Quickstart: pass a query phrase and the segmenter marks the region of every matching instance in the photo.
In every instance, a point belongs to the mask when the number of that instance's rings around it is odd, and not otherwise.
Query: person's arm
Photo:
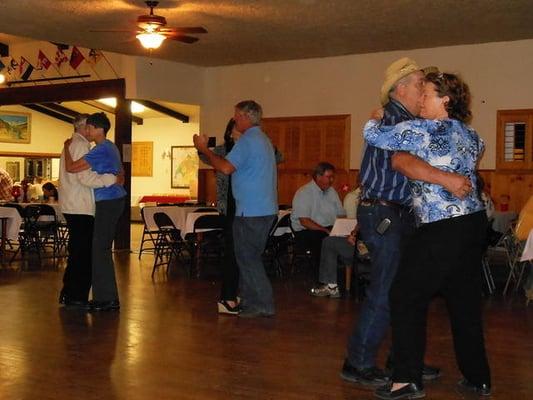
[[[234,166],[228,161],[222,157],[216,154],[207,147],[208,137],[205,135],[194,135],[193,138],[194,145],[198,151],[204,154],[207,159],[208,163],[216,170],[221,172],[226,175],[230,175],[236,170]]]
[[[84,170],[76,174],[76,177],[82,185],[92,188],[96,188],[107,187],[111,186],[117,182],[117,177],[113,174],[99,174],[91,170]]]
[[[413,180],[417,180],[440,185],[457,197],[463,198],[472,190],[471,181],[465,176],[458,174],[441,170],[432,166],[423,160],[414,155],[404,152],[396,152],[392,157],[392,165],[393,169]]]
[[[69,150],[70,143],[72,142],[72,139],[69,139],[64,142],[65,167],[65,170],[70,173],[75,173],[83,171],[91,168],[89,164],[85,159],[81,158],[75,161],[73,160]]]
[[[300,217],[299,220],[300,223],[305,229],[312,230],[322,231],[329,234],[330,230],[317,223],[310,218],[308,217]]]

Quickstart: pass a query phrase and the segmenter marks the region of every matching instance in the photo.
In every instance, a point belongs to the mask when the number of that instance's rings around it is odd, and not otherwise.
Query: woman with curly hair
[[[390,292],[391,317],[394,361],[392,380],[389,384],[376,390],[376,397],[386,399],[421,398],[425,396],[422,384],[422,371],[426,340],[427,310],[434,294],[442,293],[449,313],[457,363],[464,377],[459,383],[461,389],[483,395],[490,395],[490,372],[485,350],[481,315],[482,257],[487,229],[487,219],[483,205],[476,191],[465,192],[463,198],[456,197],[439,185],[418,181],[410,181],[414,211],[418,221],[418,228],[403,253],[401,263]],[[476,187],[476,168],[484,148],[484,142],[467,123],[471,119],[469,87],[456,75],[443,73],[431,73],[426,76],[421,112],[422,119],[404,122],[393,126],[383,126],[373,119],[365,125],[364,136],[370,145],[390,150],[407,151],[421,158],[440,169],[461,174],[470,178],[472,187]]]

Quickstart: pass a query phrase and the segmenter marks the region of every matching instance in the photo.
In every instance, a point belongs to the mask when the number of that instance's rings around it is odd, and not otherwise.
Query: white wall
[[[64,141],[71,135],[72,131],[71,125],[45,115],[20,106],[10,106],[0,106],[0,112],[13,111],[27,113],[31,114],[31,140],[30,144],[1,143],[1,150],[8,152],[41,153],[54,153],[59,155],[62,150]]]
[[[162,158],[163,153],[168,154],[172,146],[192,146],[192,136],[199,131],[198,115],[193,115],[190,122],[186,124],[172,118],[152,118],[144,119],[144,125],[133,125],[133,141],[153,141],[153,177],[132,177],[132,184],[131,203],[135,206],[140,196],[148,194],[165,194],[172,193],[189,195],[189,189],[171,189],[171,161],[169,157]]]
[[[379,94],[385,68],[393,61],[406,55],[416,60],[421,66],[436,65],[444,71],[459,72],[470,86],[473,96],[473,125],[487,142],[487,150],[481,164],[481,168],[495,169],[496,121],[497,109],[533,108],[533,40],[518,41],[389,52],[326,58],[208,68],[206,74],[204,106],[200,126],[203,133],[220,136],[227,121],[233,111],[232,106],[240,100],[254,99],[263,105],[265,117],[343,114],[352,114],[352,138],[350,168],[359,168],[362,141],[361,130],[371,110],[379,105]]]

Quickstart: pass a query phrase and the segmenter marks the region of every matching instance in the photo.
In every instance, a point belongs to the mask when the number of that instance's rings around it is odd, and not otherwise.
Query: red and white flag
[[[63,63],[69,61],[69,60],[65,53],[59,48],[58,47],[54,58],[54,62],[57,66],[59,69]]]
[[[36,68],[36,69],[41,70],[48,70],[52,63],[44,53],[40,50],[39,49],[38,58],[38,62]]]
[[[74,46],[72,50],[71,56],[69,62],[71,67],[76,70],[79,66],[85,59],[85,58],[81,52]]]

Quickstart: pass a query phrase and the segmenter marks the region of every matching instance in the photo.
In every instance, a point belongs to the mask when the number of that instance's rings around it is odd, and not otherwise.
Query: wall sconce
[[[2,73],[0,73],[0,85],[4,84],[6,81],[6,76]]]
[[[164,160],[166,158],[170,159],[171,157],[171,151],[169,150],[165,151],[163,151],[162,155],[161,153],[161,158]]]

